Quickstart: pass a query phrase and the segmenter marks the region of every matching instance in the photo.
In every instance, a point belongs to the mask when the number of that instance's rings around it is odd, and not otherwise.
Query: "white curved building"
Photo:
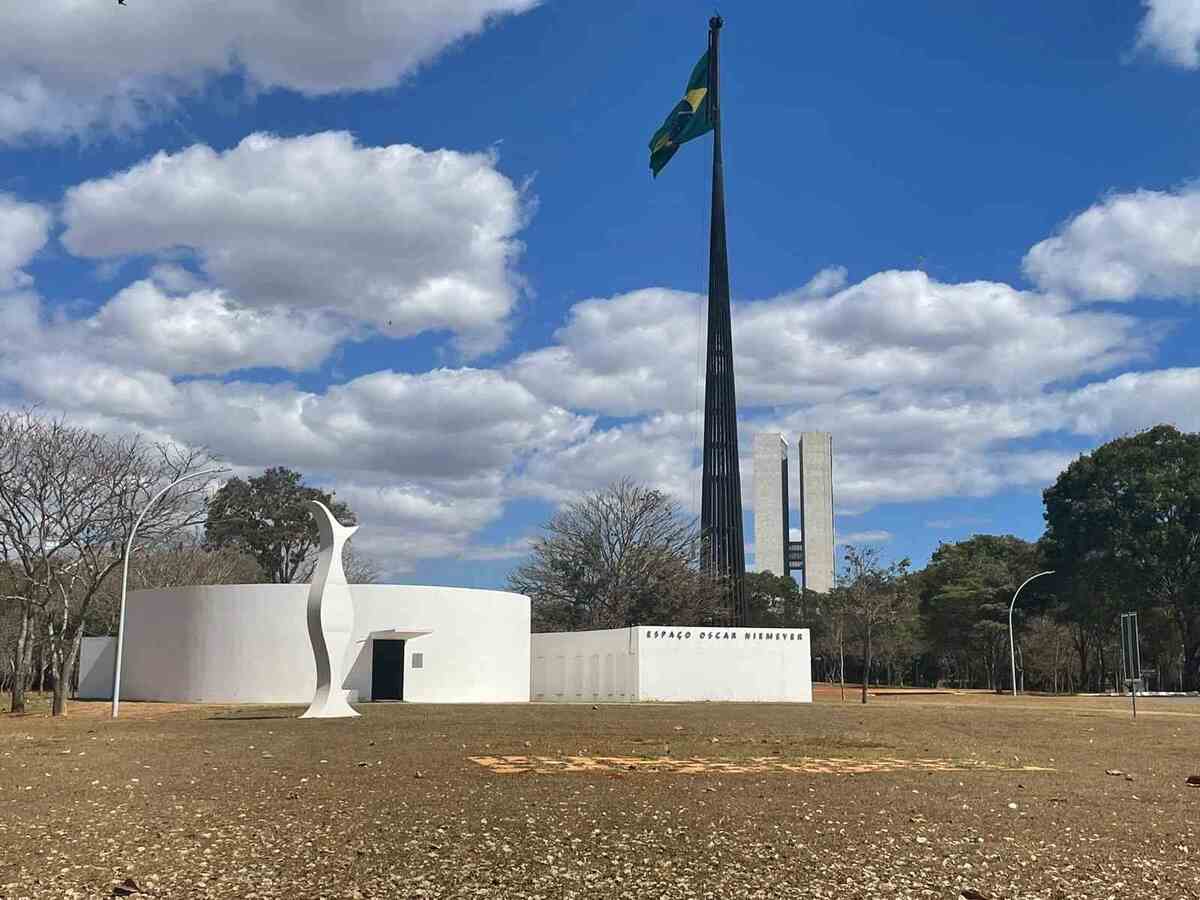
[[[316,687],[316,667],[306,623],[307,583],[196,586],[131,592],[128,597],[121,699],[187,702],[310,703]],[[353,638],[346,654],[344,687],[352,700],[401,699],[412,702],[528,702],[530,674],[530,599],[507,592],[440,587],[385,585],[350,585],[354,616]],[[87,667],[100,677],[81,681],[80,696],[111,696],[111,661],[100,658]]]

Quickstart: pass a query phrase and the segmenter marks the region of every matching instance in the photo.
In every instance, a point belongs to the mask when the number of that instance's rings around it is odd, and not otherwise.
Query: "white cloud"
[[[1136,47],[1154,52],[1168,63],[1188,69],[1200,68],[1200,0],[1144,0],[1146,13],[1139,27]]]
[[[45,244],[48,237],[51,218],[49,212],[39,205],[20,201],[13,197],[0,193],[0,291],[27,287],[33,280],[22,270]]]
[[[39,299],[29,294],[9,299],[0,315],[0,346],[13,380],[27,382],[32,379],[30,365],[37,369],[46,357],[68,357],[116,367],[127,373],[145,369],[163,376],[221,374],[249,367],[278,367],[298,371],[317,365],[350,333],[345,323],[313,311],[293,311],[285,308],[251,309],[240,307],[219,291],[203,290],[176,296],[164,292],[152,281],[138,281],[123,289],[91,316],[75,319],[44,311]],[[77,366],[67,363],[66,372]]]
[[[538,394],[565,405],[617,415],[632,415],[654,410],[686,411],[694,408],[703,368],[697,369],[699,295],[651,287],[609,299],[589,299],[572,306],[567,324],[555,334],[557,343],[521,356],[509,367],[513,376]]]
[[[167,375],[146,370],[130,370],[107,363],[90,360],[75,353],[50,350],[21,357],[6,354],[0,361],[0,377],[18,386],[24,398],[66,409],[96,413],[112,418],[144,422],[159,423],[173,415],[177,390]]]
[[[867,530],[837,535],[837,544],[877,544],[890,542],[895,536],[889,531],[881,530]]]
[[[588,491],[599,489],[623,477],[632,477],[672,495],[689,508],[696,508],[699,474],[693,466],[694,449],[698,440],[697,417],[689,415],[661,414],[639,421],[587,432],[571,443],[548,448],[532,456],[515,486],[515,490],[557,502],[571,500]]]
[[[1036,393],[1049,383],[1100,373],[1149,354],[1155,334],[1130,317],[1076,310],[1061,297],[1021,291],[994,281],[948,284],[930,280],[924,272],[883,272],[828,296],[812,292],[817,287],[836,287],[841,281],[821,275],[802,290],[770,300],[734,305],[733,339],[737,362],[739,410],[835,400],[852,393],[881,391],[900,384],[919,391],[989,396]],[[555,334],[557,344],[518,357],[509,370],[533,391],[559,404],[622,416],[661,410],[683,413],[696,409],[702,397],[701,316],[702,296],[663,289],[646,289],[608,299],[590,299],[574,306],[567,324]]]
[[[529,537],[521,537],[498,544],[483,544],[469,547],[457,554],[458,558],[471,561],[496,561],[518,559],[526,557],[530,554],[533,540]]]
[[[186,268],[175,263],[164,262],[153,265],[149,274],[150,280],[166,291],[177,294],[190,292],[198,290],[204,286],[204,281]]]
[[[499,495],[475,498],[454,497],[411,484],[376,486],[353,482],[337,484],[337,496],[354,510],[362,527],[355,537],[356,549],[387,566],[388,574],[405,571],[421,559],[462,556],[473,534],[500,516],[504,506]]]
[[[355,541],[359,550],[381,562],[390,576],[423,558],[446,557],[501,559],[519,555],[516,545],[471,547],[471,535],[500,516],[513,491],[511,481],[529,458],[581,440],[591,425],[590,420],[548,405],[496,372],[471,369],[442,369],[417,375],[381,371],[314,393],[291,385],[198,379],[177,383],[157,372],[90,361],[79,354],[39,352],[18,360],[0,355],[0,380],[17,384],[24,400],[41,401],[48,412],[65,412],[80,425],[113,432],[139,431],[150,438],[206,447],[242,471],[283,464],[303,472],[311,482],[330,486],[357,511],[365,527]],[[0,307],[0,326],[21,322]]]
[[[255,133],[222,154],[200,144],[174,154],[161,153],[127,171],[76,186],[66,193],[64,245],[76,255],[114,260],[133,255],[173,255],[182,248],[195,252],[200,269],[245,306],[268,307],[283,305],[319,309],[366,322],[393,338],[441,329],[453,331],[466,352],[492,351],[503,340],[507,319],[517,296],[517,278],[510,268],[521,248],[514,236],[524,222],[519,190],[497,170],[491,155],[422,150],[408,145],[361,148],[347,132],[329,132],[290,139]]]
[[[1063,292],[1091,301],[1130,301],[1140,296],[1200,300],[1200,186],[1192,184],[1173,192],[1143,190],[1109,196],[1065,223],[1056,234],[1034,246],[1024,259],[1025,272],[1044,289]]]
[[[348,334],[345,324],[311,311],[292,311],[284,307],[260,309],[240,307],[220,291],[202,290],[180,296],[166,294],[150,281],[140,281],[124,289],[76,331],[82,347],[101,348],[108,358],[176,374],[218,374],[243,368],[258,366],[303,370],[319,364]]]
[[[1066,427],[1079,434],[1112,436],[1135,431],[1160,423],[1172,424],[1184,431],[1200,431],[1200,368],[1172,368],[1154,371],[1125,373],[1107,381],[1091,384],[1060,399],[1061,415]]]
[[[301,390],[294,385],[199,379],[175,383],[162,373],[93,362],[74,354],[36,353],[0,367],[0,375],[19,385],[26,397],[70,413],[110,419],[131,418],[135,425],[186,443],[206,446],[238,465],[254,466],[283,465],[336,473],[348,481],[433,484],[439,489],[467,497],[498,493],[503,475],[536,450],[550,450],[580,439],[590,427],[590,420],[540,401],[521,386],[490,370],[442,369],[416,375],[381,370],[319,392]]]
[[[209,0],[157,0],[127,4],[66,0],[42,0],[36,3],[0,3],[0,140],[26,138],[55,140],[92,131],[133,129],[172,106],[179,97],[198,92],[209,79],[241,71],[254,89],[284,88],[310,95],[388,88],[459,40],[480,32],[497,17],[523,12],[536,5],[537,0],[442,0],[416,3],[391,0],[341,0],[335,3],[313,3],[306,0],[257,0],[252,4]]]
[[[928,520],[924,523],[926,528],[938,530],[950,530],[959,529],[987,524],[991,520],[985,517],[965,516],[949,518]]]
[[[1192,370],[1173,378],[1123,375],[1080,388],[1077,384],[1151,355],[1163,331],[1131,317],[1079,310],[1059,295],[1025,292],[994,282],[938,283],[920,272],[883,272],[848,287],[836,279],[824,296],[807,288],[775,299],[734,306],[734,347],[738,357],[741,469],[744,505],[753,503],[750,453],[754,433],[822,430],[834,433],[838,512],[852,515],[877,505],[954,497],[984,497],[1008,489],[1047,485],[1075,455],[1072,449],[1061,449],[1063,434],[1101,438],[1178,414]],[[701,297],[654,289],[577,304],[553,346],[518,357],[508,371],[536,394],[558,405],[635,418],[589,432],[581,441],[532,456],[517,489],[558,502],[629,473],[669,492],[696,513],[700,428],[695,333]],[[1141,405],[1131,398],[1143,390]]]

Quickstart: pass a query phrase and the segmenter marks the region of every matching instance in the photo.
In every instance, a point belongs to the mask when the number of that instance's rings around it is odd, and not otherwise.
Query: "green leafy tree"
[[[269,468],[260,476],[247,479],[233,478],[222,486],[209,503],[205,530],[207,546],[214,549],[233,547],[253,557],[268,582],[278,583],[306,582],[312,577],[319,545],[319,530],[305,501],[316,500],[325,504],[341,524],[352,525],[356,522],[354,514],[345,503],[335,500],[333,493],[304,485],[300,473],[284,467]]]
[[[1011,535],[978,535],[959,542],[939,544],[927,567],[916,576],[920,612],[926,645],[945,672],[964,685],[983,683],[989,688],[1000,689],[1007,683],[1008,654],[1008,609],[1015,590],[1026,578],[1040,570],[1039,546]],[[1042,609],[1042,583],[1036,582],[1022,594],[1022,613]]]
[[[1073,614],[1115,626],[1115,614],[1122,609],[1162,609],[1174,619],[1182,646],[1184,686],[1192,691],[1200,687],[1200,434],[1184,433],[1169,425],[1160,425],[1134,435],[1118,438],[1075,460],[1043,494],[1047,528],[1043,541],[1050,564],[1068,585]]]
[[[804,599],[801,589],[794,579],[788,575],[780,576],[768,571],[748,573],[745,577],[745,592],[748,602],[750,616],[749,625],[756,627],[810,627],[811,623],[804,614]]]

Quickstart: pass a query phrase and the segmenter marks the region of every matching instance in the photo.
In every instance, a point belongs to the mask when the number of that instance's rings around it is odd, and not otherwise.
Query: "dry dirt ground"
[[[0,898],[107,897],[127,877],[149,895],[167,898],[705,898],[896,897],[1081,898],[1200,897],[1200,788],[1185,783],[1200,772],[1200,699],[1142,700],[1134,723],[1127,701],[1109,698],[1040,699],[969,695],[879,696],[864,707],[823,689],[814,705],[705,704],[458,706],[364,704],[358,720],[299,721],[297,708],[122,705],[123,719],[110,721],[104,704],[72,704],[69,719],[0,716]]]

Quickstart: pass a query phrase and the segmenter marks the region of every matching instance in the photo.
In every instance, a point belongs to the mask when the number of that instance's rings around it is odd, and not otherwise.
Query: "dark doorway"
[[[404,662],[405,640],[373,640],[372,676],[372,700],[403,700]]]

